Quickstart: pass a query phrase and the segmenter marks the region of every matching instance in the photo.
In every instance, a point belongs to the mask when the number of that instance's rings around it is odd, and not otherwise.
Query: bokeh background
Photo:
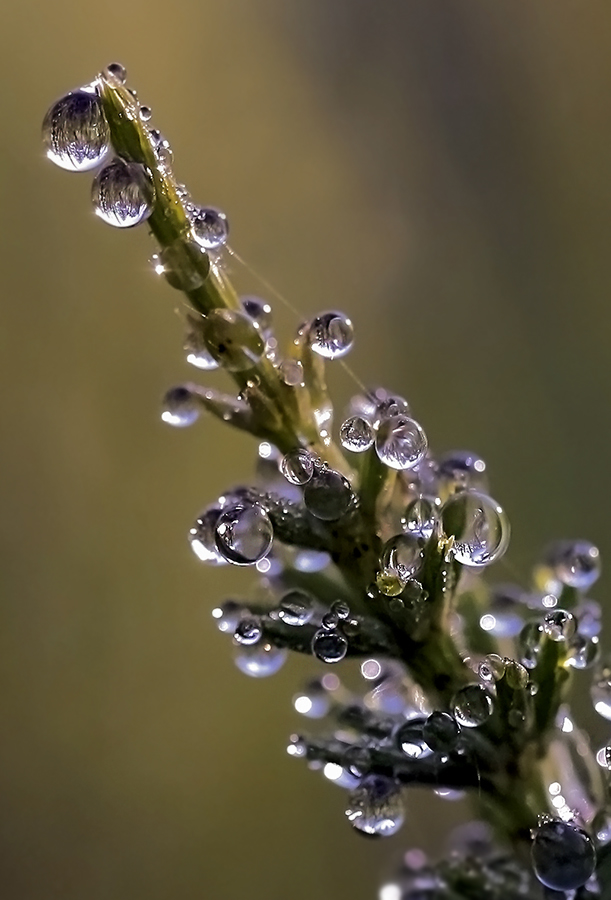
[[[105,63],[119,59],[174,149],[177,173],[200,201],[222,206],[230,215],[233,246],[305,315],[330,306],[346,309],[355,321],[358,342],[351,363],[366,382],[382,383],[408,396],[436,448],[473,447],[489,462],[494,495],[509,509],[514,544],[500,578],[527,571],[551,537],[582,536],[593,539],[610,559],[611,215],[611,8],[605,0],[494,0],[222,0],[147,0],[92,5],[71,0],[9,2],[0,10],[0,211],[2,418],[0,548],[0,895],[8,900],[129,900],[371,898],[400,853],[413,843],[443,852],[445,828],[464,813],[451,803],[413,796],[405,831],[388,843],[363,842],[343,820],[342,793],[285,755],[286,736],[298,726],[289,701],[309,665],[294,660],[274,679],[253,683],[238,672],[208,613],[217,599],[248,587],[242,573],[204,570],[187,547],[186,532],[199,508],[251,471],[253,446],[208,420],[187,433],[168,430],[157,417],[164,388],[187,377],[175,295],[149,271],[146,229],[117,234],[92,216],[88,178],[59,171],[44,160],[38,131],[46,108],[63,92],[91,79]],[[582,710],[581,721],[605,737],[605,727]],[[605,574],[595,594],[605,604],[610,579]],[[285,329],[296,325],[288,311],[278,311]]]

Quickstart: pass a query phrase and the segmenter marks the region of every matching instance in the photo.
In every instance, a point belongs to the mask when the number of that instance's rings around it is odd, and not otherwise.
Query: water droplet
[[[155,195],[152,179],[147,169],[138,163],[129,163],[117,157],[97,173],[92,186],[92,200],[96,214],[109,225],[122,228],[135,226],[148,218],[153,210]]]
[[[314,601],[312,597],[304,592],[299,590],[292,590],[283,596],[280,602],[278,610],[278,617],[286,624],[292,626],[301,626],[307,624],[312,618],[314,611]]]
[[[427,540],[431,537],[438,517],[439,507],[436,500],[426,497],[418,497],[409,503],[401,520],[401,525],[406,532]]]
[[[424,546],[421,539],[414,534],[397,534],[386,542],[382,550],[380,561],[383,570],[396,572],[401,580],[405,583],[420,570],[424,557]]]
[[[340,620],[346,620],[350,615],[350,609],[349,604],[342,600],[335,600],[331,605],[331,612]]]
[[[334,630],[329,630],[322,628],[315,633],[312,640],[312,652],[320,661],[331,664],[341,661],[346,655],[348,648],[348,642],[345,636],[341,632]]]
[[[322,628],[328,630],[336,629],[339,623],[339,618],[334,611],[328,611],[322,616],[321,623]]]
[[[342,759],[342,763],[349,773],[356,778],[361,779],[367,774],[371,767],[372,763],[371,751],[367,747],[356,745],[352,745],[345,753]]]
[[[509,544],[510,530],[509,522],[503,509],[490,496],[477,492],[465,491],[454,495],[443,505],[441,513],[441,525],[446,536],[454,538],[453,550],[456,560],[465,565],[476,567],[483,567],[495,562],[503,556]]]
[[[607,745],[599,749],[596,754],[596,760],[599,765],[604,769],[611,770],[611,746]]]
[[[267,512],[257,504],[244,504],[232,506],[224,510],[219,517],[216,527],[216,546],[221,555],[229,562],[236,565],[251,565],[264,558],[270,551],[273,540],[273,527]]]
[[[431,749],[435,752],[443,753],[454,749],[457,740],[460,733],[460,729],[453,716],[445,712],[439,711],[434,711],[426,720],[423,726],[422,735],[425,741]]]
[[[201,332],[201,327],[193,327],[188,332],[185,339],[184,346],[187,362],[199,369],[206,371],[210,371],[218,368],[219,364],[212,356],[206,347],[203,336]]]
[[[535,874],[541,883],[552,890],[563,891],[574,890],[586,883],[595,870],[596,856],[594,845],[587,833],[580,828],[567,822],[556,819],[544,822],[536,829],[531,849],[532,860]]]
[[[264,300],[254,295],[246,295],[239,298],[244,311],[247,316],[257,323],[258,326],[263,333],[267,332],[271,328],[272,322],[272,310],[271,305]]]
[[[376,578],[375,585],[380,592],[388,597],[397,597],[402,593],[406,586],[407,579],[403,578],[401,573],[395,569],[388,569],[384,568],[377,573]]]
[[[219,552],[216,546],[215,535],[216,527],[221,511],[219,507],[210,507],[199,516],[189,531],[189,540],[192,550],[201,561],[215,565],[224,565],[226,561]]]
[[[359,786],[349,794],[345,813],[348,819],[355,829],[369,836],[382,837],[394,835],[402,826],[404,819],[404,810],[400,787],[392,779],[376,774],[371,774],[364,777]]]
[[[427,720],[422,717],[418,717],[409,720],[399,727],[395,735],[395,739],[398,747],[409,759],[422,759],[431,755],[432,749],[425,740],[423,735],[424,725]]]
[[[599,549],[589,542],[582,540],[576,541],[564,541],[558,542],[549,547],[545,555],[545,561],[562,584],[581,590],[588,590],[599,579],[601,568]]]
[[[298,360],[286,359],[279,364],[278,370],[285,384],[292,386],[302,386],[304,383],[304,372],[302,364]]]
[[[96,93],[82,90],[69,93],[54,104],[45,115],[42,130],[43,142],[47,157],[58,166],[69,171],[83,172],[98,166],[103,160],[109,150],[110,134],[100,98]]]
[[[106,66],[103,73],[106,80],[112,85],[119,86],[124,85],[127,77],[127,73],[125,67],[119,63],[114,62]]]
[[[486,464],[480,456],[469,451],[452,451],[441,456],[438,460],[437,472],[440,485],[440,491],[444,497],[462,490],[473,490],[481,492],[487,492]]]
[[[567,660],[567,665],[579,670],[588,669],[596,663],[600,654],[600,646],[598,637],[596,636],[590,638],[578,633],[571,641],[569,645]]]
[[[611,720],[611,662],[608,657],[602,660],[596,667],[593,674],[593,680],[591,688],[591,695],[595,710],[603,717],[608,720]]]
[[[349,481],[341,474],[331,469],[325,469],[314,474],[304,488],[304,503],[309,512],[317,518],[326,521],[334,521],[339,519],[348,511],[353,499],[353,495]]]
[[[353,346],[354,334],[352,323],[344,313],[332,311],[322,313],[313,319],[309,326],[309,338],[312,349],[319,355],[332,360],[345,356]]]
[[[161,250],[159,254],[159,265],[155,266],[157,272],[163,275],[170,286],[181,291],[190,291],[195,290],[202,286],[208,276],[210,268],[210,260],[205,250],[194,241],[184,240],[180,238]]]
[[[345,421],[341,426],[340,431],[340,440],[343,447],[352,452],[358,453],[366,451],[373,445],[375,436],[373,428],[366,419],[359,416],[352,416]]]
[[[453,701],[453,709],[456,720],[460,726],[472,728],[480,726],[489,718],[493,711],[493,700],[487,689],[481,684],[472,684],[464,687],[457,692]]]
[[[546,634],[555,642],[568,641],[574,636],[576,629],[576,621],[574,616],[570,613],[561,609],[555,609],[545,615],[543,622],[543,628]]]
[[[203,326],[204,341],[210,353],[217,362],[229,371],[243,371],[253,368],[263,356],[265,345],[257,325],[246,315],[226,308],[212,310],[206,317]]]
[[[494,683],[502,678],[505,673],[505,661],[498,654],[489,654],[480,664],[478,668],[479,677],[486,683]]]
[[[520,633],[518,642],[521,654],[521,663],[528,669],[532,669],[536,667],[539,652],[543,641],[544,633],[542,625],[538,622],[528,622],[522,629]]]
[[[505,676],[505,680],[509,687],[516,690],[526,689],[529,683],[529,676],[528,671],[525,667],[515,660],[511,659],[504,659]]]
[[[151,119],[152,115],[152,110],[147,106],[144,105],[139,107],[139,114],[140,118],[143,122],[147,122]]]
[[[234,661],[239,670],[245,674],[255,678],[268,677],[278,672],[285,662],[288,654],[286,649],[276,647],[264,641],[260,641],[255,644],[248,646],[240,646],[234,656]]]
[[[314,470],[315,456],[309,451],[302,448],[298,448],[291,451],[284,456],[281,463],[281,471],[284,476],[290,483],[302,486],[306,484],[313,476]]]
[[[226,244],[229,231],[229,225],[226,215],[218,209],[210,207],[195,207],[191,214],[192,234],[196,241],[208,250],[216,250]]]
[[[176,386],[169,389],[164,396],[162,404],[163,410],[160,416],[164,422],[175,427],[187,427],[191,425],[198,419],[200,412],[200,407],[196,396],[187,386]]]
[[[414,468],[423,458],[427,449],[427,438],[422,428],[415,420],[403,415],[397,415],[382,421],[378,430],[375,443],[376,451],[381,461],[389,467],[400,470]]]
[[[259,620],[254,617],[247,617],[242,619],[238,622],[234,632],[234,638],[240,644],[248,646],[255,644],[261,639],[263,631]]]

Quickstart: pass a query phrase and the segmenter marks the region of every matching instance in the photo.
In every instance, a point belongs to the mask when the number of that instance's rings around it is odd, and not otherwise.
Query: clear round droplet
[[[383,569],[397,572],[399,576],[405,583],[411,577],[415,576],[421,568],[424,557],[424,547],[422,539],[413,534],[396,534],[385,543],[381,553],[380,562]]]
[[[371,774],[364,777],[358,787],[349,794],[345,813],[352,826],[358,831],[373,837],[385,837],[395,835],[402,825],[404,820],[404,809],[400,787],[393,780],[381,775]]]
[[[214,565],[221,565],[226,564],[226,560],[222,557],[217,548],[215,537],[216,527],[221,511],[219,507],[210,507],[199,516],[189,531],[189,541],[192,549],[196,556],[203,562]]]
[[[422,735],[425,741],[433,751],[442,753],[452,750],[455,746],[460,733],[460,729],[454,717],[448,713],[440,711],[435,711],[428,717],[423,726]]]
[[[309,338],[312,350],[321,356],[331,360],[343,357],[352,349],[354,338],[354,332],[352,322],[344,313],[335,311],[323,312],[313,319],[309,326]]]
[[[105,78],[108,82],[117,86],[124,85],[127,77],[126,69],[121,63],[113,62],[106,66],[103,73]]]
[[[574,541],[561,541],[554,544],[547,549],[545,560],[558,580],[563,584],[581,590],[588,590],[599,578],[601,569],[600,552],[596,546],[587,541],[581,540]]]
[[[234,633],[235,640],[240,644],[248,646],[255,644],[261,639],[263,631],[259,620],[255,617],[249,617],[242,618],[237,624]]]
[[[412,418],[402,415],[398,415],[383,420],[380,425],[376,436],[375,445],[378,456],[385,465],[398,470],[410,469],[417,465],[424,457],[428,445],[425,433],[421,426]]]
[[[479,455],[469,451],[452,451],[440,457],[437,462],[437,472],[441,494],[445,497],[462,490],[473,490],[481,492],[487,492],[488,487],[485,462]]]
[[[278,609],[278,618],[287,625],[294,626],[301,626],[306,624],[311,621],[314,612],[315,604],[313,598],[308,594],[299,590],[292,590],[285,594],[281,600]]]
[[[206,346],[201,332],[201,328],[193,328],[186,334],[184,345],[184,349],[186,352],[186,358],[188,363],[203,371],[210,371],[216,369],[219,365],[208,350]]]
[[[570,640],[574,635],[576,631],[576,621],[574,616],[570,613],[561,609],[556,609],[546,614],[543,621],[543,628],[546,635],[556,642],[561,642]]]
[[[487,495],[477,492],[465,491],[454,495],[443,505],[441,512],[441,526],[445,535],[454,538],[453,549],[455,559],[464,565],[476,567],[483,567],[495,562],[503,556],[509,544],[510,532],[509,521],[502,507]]]
[[[244,311],[247,316],[256,322],[261,331],[264,333],[270,329],[272,324],[272,309],[270,304],[266,301],[254,295],[245,295],[240,297],[240,301]]]
[[[531,847],[531,854],[535,875],[541,883],[552,890],[561,891],[575,890],[586,883],[594,872],[596,864],[596,852],[592,840],[584,830],[570,823],[556,819],[542,823],[536,830]]]
[[[335,600],[331,605],[330,611],[340,620],[345,620],[349,618],[350,614],[350,608],[347,602],[340,600]]]
[[[200,407],[196,396],[187,386],[176,386],[169,389],[166,393],[163,399],[161,417],[164,422],[175,427],[187,427],[191,425],[198,419],[200,412]]]
[[[58,100],[47,112],[44,119],[42,129],[43,144],[48,158],[54,163],[65,170],[79,172],[86,171],[99,165],[108,153],[110,142],[110,134],[100,98],[97,93],[83,90],[79,90],[70,93]]]
[[[431,537],[439,514],[439,508],[435,500],[427,497],[418,497],[409,503],[401,520],[401,524],[405,532],[427,540]]]
[[[349,481],[341,474],[331,469],[325,469],[315,473],[305,486],[304,491],[304,503],[309,512],[317,518],[326,521],[335,521],[341,518],[349,509],[353,499],[353,495]]]
[[[192,234],[196,241],[208,250],[216,250],[226,244],[228,238],[229,226],[226,215],[218,209],[210,207],[196,207],[193,211],[191,216]]]
[[[252,565],[267,556],[273,544],[273,527],[267,512],[257,504],[240,504],[226,508],[219,517],[216,527],[216,545],[219,552],[229,563],[242,566]]]
[[[255,645],[237,647],[234,657],[234,661],[238,669],[248,676],[257,678],[268,677],[278,672],[285,662],[288,654],[286,649],[276,647],[266,641],[259,641]]]
[[[142,105],[139,109],[139,116],[142,121],[147,123],[151,119],[152,115],[152,111],[149,106]]]
[[[504,677],[506,665],[503,658],[496,654],[490,654],[483,659],[478,668],[479,677],[487,684],[492,684]]]
[[[343,447],[351,452],[360,453],[369,449],[374,444],[375,434],[373,428],[367,420],[360,416],[352,416],[343,422],[340,429],[340,440]]]
[[[246,315],[227,308],[218,308],[207,314],[203,324],[202,331],[205,344],[212,357],[222,366],[229,371],[245,371],[254,367],[261,359],[264,353],[265,345],[257,325]]]
[[[504,673],[505,680],[509,687],[515,690],[527,689],[529,682],[529,676],[527,668],[515,660],[510,659],[503,660],[505,672]]]
[[[471,728],[480,726],[489,718],[493,711],[493,701],[491,695],[483,685],[473,684],[464,687],[457,692],[453,701],[453,707],[454,717],[460,726]]]
[[[431,755],[432,749],[424,738],[424,725],[427,720],[423,717],[417,717],[409,720],[399,727],[395,735],[395,740],[399,749],[411,760],[423,759]]]
[[[153,211],[155,196],[155,192],[152,179],[147,169],[138,163],[129,163],[117,157],[97,173],[92,185],[92,200],[96,215],[109,225],[122,228],[132,227],[146,220]]]
[[[290,483],[302,486],[306,484],[313,476],[315,465],[315,456],[309,451],[302,448],[298,448],[291,451],[284,456],[281,463],[281,471],[284,476]]]
[[[164,248],[158,253],[159,261],[155,263],[155,269],[158,273],[163,275],[170,286],[181,291],[188,291],[195,290],[203,285],[208,276],[210,269],[210,260],[205,250],[194,241],[184,240],[180,238]]]
[[[279,364],[278,369],[284,383],[290,386],[302,386],[304,383],[304,371],[303,366],[300,361],[292,359],[286,359]]]
[[[398,597],[406,587],[407,581],[397,569],[389,568],[382,568],[376,575],[375,585],[380,593],[388,597]]]
[[[314,635],[312,641],[312,653],[316,658],[325,663],[331,664],[339,662],[346,656],[348,648],[348,640],[342,633],[336,630],[328,630],[322,627]]]

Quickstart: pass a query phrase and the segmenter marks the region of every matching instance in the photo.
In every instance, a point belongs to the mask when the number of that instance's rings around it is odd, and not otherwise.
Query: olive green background
[[[285,755],[286,736],[299,725],[289,700],[312,663],[293,659],[274,680],[252,682],[233,667],[229,645],[209,619],[215,600],[248,587],[249,573],[204,569],[188,549],[185,533],[199,508],[251,471],[253,445],[206,419],[190,431],[173,431],[158,421],[158,400],[167,386],[192,375],[183,361],[176,295],[149,272],[147,231],[115,232],[93,217],[88,198],[90,176],[65,173],[44,161],[38,130],[45,110],[63,92],[91,79],[106,62],[119,59],[175,151],[176,172],[200,201],[221,206],[230,215],[232,245],[304,314],[338,306],[353,316],[358,342],[350,364],[367,383],[382,383],[408,396],[435,448],[473,447],[489,462],[494,496],[509,510],[514,544],[498,578],[525,577],[541,546],[551,537],[589,536],[611,558],[609,522],[610,462],[611,8],[606,0],[301,0],[192,0],[88,4],[24,1],[6,3],[0,12],[0,215],[2,418],[0,549],[0,896],[12,900],[133,900],[368,898],[411,843],[442,852],[445,827],[464,813],[453,804],[411,797],[406,828],[388,843],[366,842],[353,835],[343,817],[342,792]],[[285,334],[298,322],[289,310],[278,311]],[[605,603],[610,579],[604,576],[594,594]],[[242,272],[243,290],[261,287]]]

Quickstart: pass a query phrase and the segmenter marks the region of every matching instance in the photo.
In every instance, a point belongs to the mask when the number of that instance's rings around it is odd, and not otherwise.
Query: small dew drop
[[[599,578],[601,569],[600,552],[596,546],[587,541],[581,540],[574,541],[560,541],[550,546],[545,555],[545,562],[551,568],[553,575],[563,584],[581,590],[588,590]]]
[[[342,633],[336,630],[329,630],[321,627],[314,635],[312,641],[312,653],[316,658],[325,663],[331,664],[339,662],[346,656],[348,649],[348,640]]]
[[[352,349],[354,338],[354,333],[352,322],[344,313],[332,311],[322,313],[313,319],[309,326],[309,338],[312,350],[321,356],[331,360],[343,357]]]
[[[399,785],[391,779],[381,775],[369,774],[364,777],[358,787],[349,794],[345,813],[349,821],[355,830],[372,837],[385,837],[394,835],[402,826],[404,819],[404,808]]]
[[[443,505],[441,512],[441,525],[446,537],[454,537],[453,550],[455,559],[464,565],[476,567],[483,567],[495,562],[503,556],[509,544],[510,532],[509,522],[503,509],[489,496],[480,492],[465,491],[454,495]]]
[[[492,684],[501,679],[505,673],[505,661],[498,654],[489,654],[480,664],[478,670],[479,677],[486,683]]]
[[[193,238],[207,250],[216,250],[226,244],[229,231],[229,224],[226,215],[221,211],[212,207],[197,207],[192,211],[191,220]]]
[[[427,497],[419,497],[410,502],[406,509],[401,521],[401,524],[405,532],[412,534],[427,540],[431,537],[438,517],[439,509],[435,500]]]
[[[147,106],[142,105],[139,109],[139,117],[143,122],[147,122],[151,119],[152,115],[152,110]]]
[[[570,613],[561,609],[556,609],[545,615],[543,622],[543,628],[546,635],[556,642],[564,642],[570,640],[574,635],[576,631],[576,621],[574,616]]]
[[[118,86],[124,85],[126,81],[127,73],[125,68],[121,63],[113,62],[106,66],[103,73],[106,80],[111,84]]]
[[[237,625],[234,632],[234,637],[237,642],[242,645],[249,646],[257,643],[262,637],[262,630],[261,625],[258,619],[254,617],[247,617],[240,620]]]
[[[282,361],[278,367],[278,370],[285,384],[295,387],[304,385],[304,371],[303,366],[300,361],[292,359],[287,359]]]
[[[314,601],[312,597],[304,592],[299,590],[292,590],[285,594],[281,600],[278,609],[278,618],[287,625],[294,626],[301,626],[307,624],[312,618],[314,611]]]

